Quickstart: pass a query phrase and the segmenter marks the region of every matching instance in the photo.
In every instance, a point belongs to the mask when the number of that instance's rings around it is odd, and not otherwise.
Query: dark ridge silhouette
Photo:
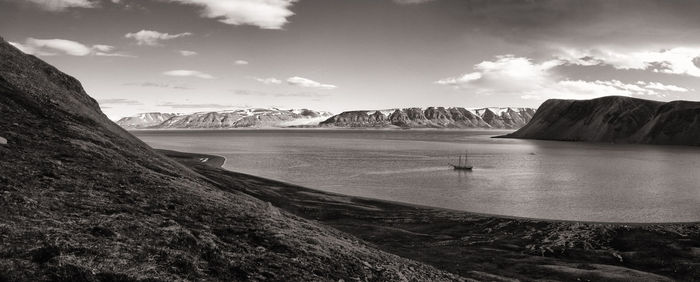
[[[502,137],[532,139],[624,143],[656,144],[665,145],[689,145],[696,146],[700,145],[700,102],[681,101],[661,102],[628,97],[614,96],[609,96],[590,100],[567,100],[551,99],[544,102],[529,123],[515,132]]]

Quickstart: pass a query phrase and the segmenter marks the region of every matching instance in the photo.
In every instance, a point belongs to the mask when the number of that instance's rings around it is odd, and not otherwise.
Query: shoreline
[[[666,279],[689,280],[700,276],[700,224],[695,222],[683,223],[604,223],[548,220],[489,215],[351,196],[322,191],[241,173],[226,170],[218,166],[226,158],[219,156],[158,150],[203,176],[213,185],[224,191],[241,192],[267,202],[271,205],[292,214],[330,226],[363,240],[387,252],[426,263],[443,270],[478,280],[519,279],[526,280],[549,278],[564,280],[584,279],[597,280],[642,280],[661,281]],[[202,162],[202,157],[210,159]]]
[[[457,132],[462,131],[484,131],[488,132],[503,131],[513,132],[517,129],[497,128],[446,128],[448,127],[441,128],[419,127],[413,128],[391,127],[262,127],[258,128],[252,127],[243,127],[239,128],[123,128],[123,130],[140,132],[141,131],[245,131],[268,130],[327,130],[350,131],[403,131],[407,130],[416,131],[453,131]]]
[[[700,224],[700,221],[661,222],[619,222],[597,221],[572,220],[562,219],[552,219],[529,217],[484,213],[454,209],[425,205],[367,197],[348,195],[311,188],[291,183],[240,172],[235,173],[266,181],[276,182],[282,185],[294,186],[315,191],[321,193],[325,193],[345,197],[350,197],[364,200],[375,201],[379,201],[394,205],[401,205],[424,209],[432,209],[441,210],[458,213],[464,213],[475,216],[492,217],[507,219],[527,221],[538,221],[558,223],[573,223],[603,225],[630,226],[659,225],[691,225]],[[227,159],[223,156],[218,155],[178,151],[162,149],[154,149],[157,151],[169,157],[177,160],[188,161],[195,159],[208,158],[207,162],[200,162],[202,164],[228,171],[224,166]]]

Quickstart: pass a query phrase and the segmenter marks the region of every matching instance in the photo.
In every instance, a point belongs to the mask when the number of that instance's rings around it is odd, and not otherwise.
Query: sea
[[[491,138],[511,132],[494,130],[302,129],[237,129],[233,130],[142,130],[131,132],[154,148],[219,155],[227,158],[223,168],[334,193],[486,214],[554,220],[639,223],[686,222],[700,221],[700,147],[632,145]],[[458,163],[458,156],[466,154],[473,171],[454,171],[447,163]]]

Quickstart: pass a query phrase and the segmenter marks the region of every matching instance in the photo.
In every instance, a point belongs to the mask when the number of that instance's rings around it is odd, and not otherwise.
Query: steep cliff
[[[270,204],[241,192],[220,189],[199,175],[159,154],[108,119],[100,110],[96,101],[87,95],[78,81],[33,56],[27,55],[0,39],[0,136],[3,141],[0,146],[0,281],[236,281],[245,280],[334,281],[351,278],[382,281],[404,279],[422,281],[450,280],[459,278],[425,265],[374,249],[347,234],[284,212]]]
[[[527,108],[487,108],[470,110],[459,107],[430,107],[424,110],[420,108],[411,108],[374,111],[348,111],[334,116],[320,123],[320,126],[331,127],[373,127],[377,128],[390,127],[415,128],[487,128],[508,129],[519,128],[527,123],[535,113],[535,109]]]
[[[611,96],[589,100],[564,100],[552,99],[544,102],[530,122],[519,130],[504,137],[535,139],[628,143],[666,144],[675,145],[700,145],[700,102],[676,101],[666,103],[629,97]]]

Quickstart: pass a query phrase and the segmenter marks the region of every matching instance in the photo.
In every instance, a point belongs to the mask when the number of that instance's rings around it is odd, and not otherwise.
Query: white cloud
[[[678,92],[686,92],[690,91],[689,89],[681,87],[674,85],[666,85],[661,83],[655,82],[650,82],[638,81],[637,84],[642,85],[646,88],[649,89]]]
[[[700,77],[700,67],[694,62],[700,59],[700,48],[679,47],[675,48],[651,51],[647,50],[617,50],[613,48],[602,47],[588,50],[581,50],[573,48],[560,48],[560,52],[559,56],[571,64],[584,65],[593,65],[604,64],[612,66],[618,69],[631,69],[648,70],[656,72],[674,74],[680,74]]]
[[[198,55],[198,53],[194,51],[184,50],[179,50],[180,55],[185,56],[193,56]]]
[[[337,86],[329,84],[323,84],[309,79],[296,76],[295,77],[291,77],[286,80],[288,84],[296,86],[308,88],[327,89],[333,89],[337,88]]]
[[[48,55],[65,54],[75,56],[84,56],[88,55],[93,51],[85,45],[75,41],[60,39],[42,39],[28,38],[25,43],[24,48],[33,54],[40,55]]]
[[[435,1],[433,0],[393,0],[395,3],[404,5],[409,4],[420,4]]]
[[[436,81],[437,84],[454,86],[457,87],[462,84],[468,83],[468,82],[480,79],[482,77],[481,73],[477,72],[472,72],[474,73],[468,73],[463,75],[459,77],[451,77],[443,79]]]
[[[181,37],[188,36],[192,35],[192,33],[186,32],[172,35],[168,33],[162,33],[157,31],[147,30],[142,30],[135,33],[127,33],[124,38],[128,38],[136,40],[137,44],[140,45],[153,46],[157,46],[161,45],[160,41],[169,40]]]
[[[27,54],[34,54],[32,49],[28,47],[23,45],[23,44],[15,42],[7,42],[11,45],[23,52]]]
[[[236,60],[234,63],[234,64],[239,65],[248,65],[249,63],[248,61],[242,60]]]
[[[194,70],[170,70],[172,71],[167,71],[162,74],[169,76],[186,77],[194,77],[204,79],[211,79],[215,78],[212,75],[202,72]]]
[[[114,46],[101,44],[96,44],[98,45],[93,45],[93,49],[98,51],[101,52],[112,52],[115,48]]]
[[[512,55],[505,55],[501,56],[497,56],[495,61],[484,61],[478,64],[473,67],[474,71],[457,77],[449,77],[436,81],[437,84],[452,86],[458,88],[470,88],[479,90],[483,93],[488,92],[488,89],[497,89],[510,92],[515,91],[521,91],[524,89],[536,89],[550,83],[552,76],[550,69],[563,63],[557,60],[547,61],[540,64],[533,63],[530,59],[522,57],[516,57]]]
[[[508,95],[525,99],[531,99],[542,100],[550,98],[573,99],[588,99],[611,95],[626,96],[654,96],[661,97],[666,96],[668,92],[685,92],[689,89],[673,85],[667,85],[656,82],[645,82],[627,83],[617,80],[597,80],[593,81],[575,80],[563,78],[552,69],[568,62],[560,60],[552,60],[536,63],[527,58],[510,55],[496,57],[495,61],[484,61],[474,66],[474,71],[460,76],[441,79],[434,83],[450,86],[459,89],[463,89],[485,95]]]
[[[289,9],[298,0],[160,0],[198,6],[202,8],[201,15],[204,17],[216,19],[223,23],[233,25],[253,25],[265,29],[280,29],[288,22],[287,18],[295,14]]]
[[[252,77],[257,81],[266,84],[281,84],[282,82],[281,80],[274,78],[264,78]]]
[[[112,52],[117,48],[113,46],[102,44],[97,44],[90,47],[84,44],[75,41],[63,39],[43,39],[27,38],[24,44],[13,42],[9,43],[23,52],[29,54],[40,56],[69,55],[74,56],[86,56],[90,55],[99,56],[107,56],[134,57],[126,54]]]
[[[95,2],[87,0],[24,0],[32,3],[45,10],[50,11],[62,11],[68,8],[91,8],[95,7]]]

